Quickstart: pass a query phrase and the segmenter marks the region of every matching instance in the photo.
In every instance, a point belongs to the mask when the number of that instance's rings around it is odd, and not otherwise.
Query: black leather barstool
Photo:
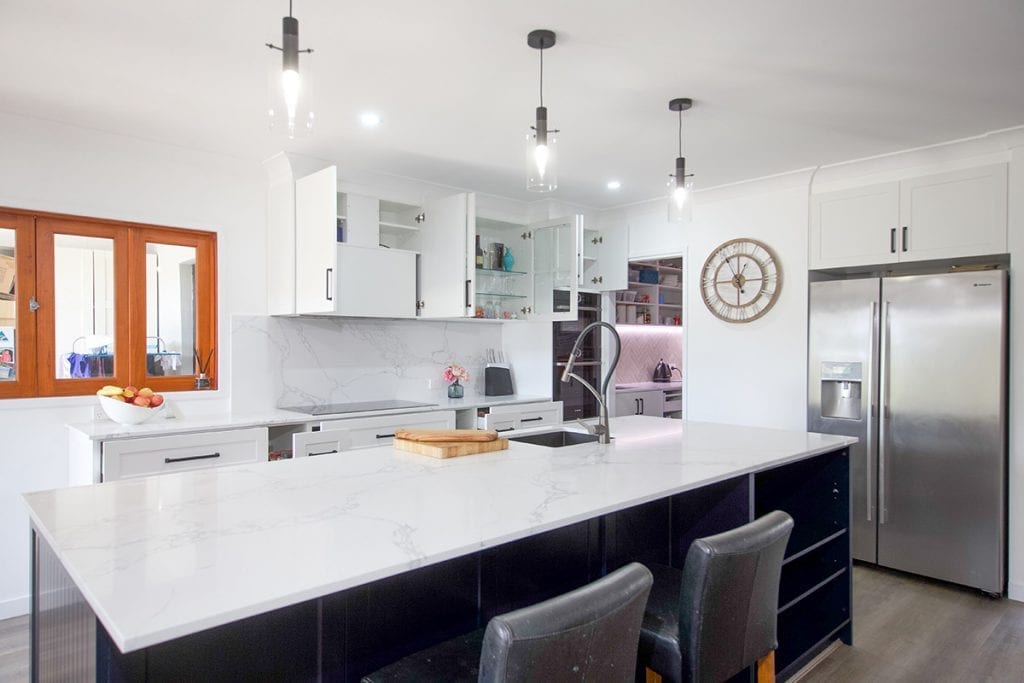
[[[784,512],[774,511],[746,525],[715,535],[695,540],[689,548],[682,571],[663,566],[651,566],[655,579],[641,631],[638,668],[647,667],[647,681],[664,679],[673,683],[692,682],[721,683],[757,662],[757,682],[774,681],[774,652],[777,646],[777,615],[779,584],[785,549],[793,526],[793,519]]]
[[[493,617],[485,629],[450,640],[397,661],[363,678],[364,683],[378,683],[386,681],[469,681],[494,682],[561,681],[632,681],[635,669],[638,638],[645,605],[653,580],[650,571],[641,564],[632,563],[586,586],[537,604]]]

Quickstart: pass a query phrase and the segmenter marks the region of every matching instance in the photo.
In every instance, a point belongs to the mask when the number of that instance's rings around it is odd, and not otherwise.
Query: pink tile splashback
[[[651,381],[654,369],[660,359],[664,359],[668,364],[682,368],[683,332],[682,327],[668,327],[648,325],[620,325],[616,327],[622,342],[622,352],[616,375],[616,383],[629,383]],[[679,380],[680,374],[674,372],[672,377]]]

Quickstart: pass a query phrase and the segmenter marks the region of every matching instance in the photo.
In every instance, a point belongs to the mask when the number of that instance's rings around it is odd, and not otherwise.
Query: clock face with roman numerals
[[[777,300],[782,284],[782,272],[771,249],[760,241],[747,238],[737,238],[724,243],[710,253],[703,267],[701,283],[702,297],[707,308],[717,317],[725,322],[740,323],[753,321],[767,313]]]

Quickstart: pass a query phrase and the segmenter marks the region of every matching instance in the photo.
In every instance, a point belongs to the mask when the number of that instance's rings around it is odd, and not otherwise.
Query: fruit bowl
[[[162,413],[167,403],[163,403],[157,407],[145,407],[132,404],[102,395],[98,395],[97,398],[104,412],[113,421],[121,424],[130,425],[140,424]]]

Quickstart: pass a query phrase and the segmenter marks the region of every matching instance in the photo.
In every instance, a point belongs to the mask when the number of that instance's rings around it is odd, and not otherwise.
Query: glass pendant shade
[[[283,49],[268,50],[268,109],[269,125],[272,131],[283,133],[290,139],[307,135],[313,131],[315,116],[312,108],[313,94],[313,73],[311,51],[302,51],[301,62],[298,47],[298,21],[291,17],[285,17],[283,23]]]
[[[539,106],[537,124],[527,131],[525,155],[527,183],[527,190],[535,192],[551,192],[557,188],[558,169],[557,160],[557,136],[555,131],[548,130],[546,124],[546,110],[541,114],[540,110],[545,108]]]
[[[679,222],[689,220],[691,216],[692,194],[693,186],[692,177],[688,177],[685,171],[685,160],[681,157],[676,160],[676,172],[670,178],[668,184],[668,221]]]

